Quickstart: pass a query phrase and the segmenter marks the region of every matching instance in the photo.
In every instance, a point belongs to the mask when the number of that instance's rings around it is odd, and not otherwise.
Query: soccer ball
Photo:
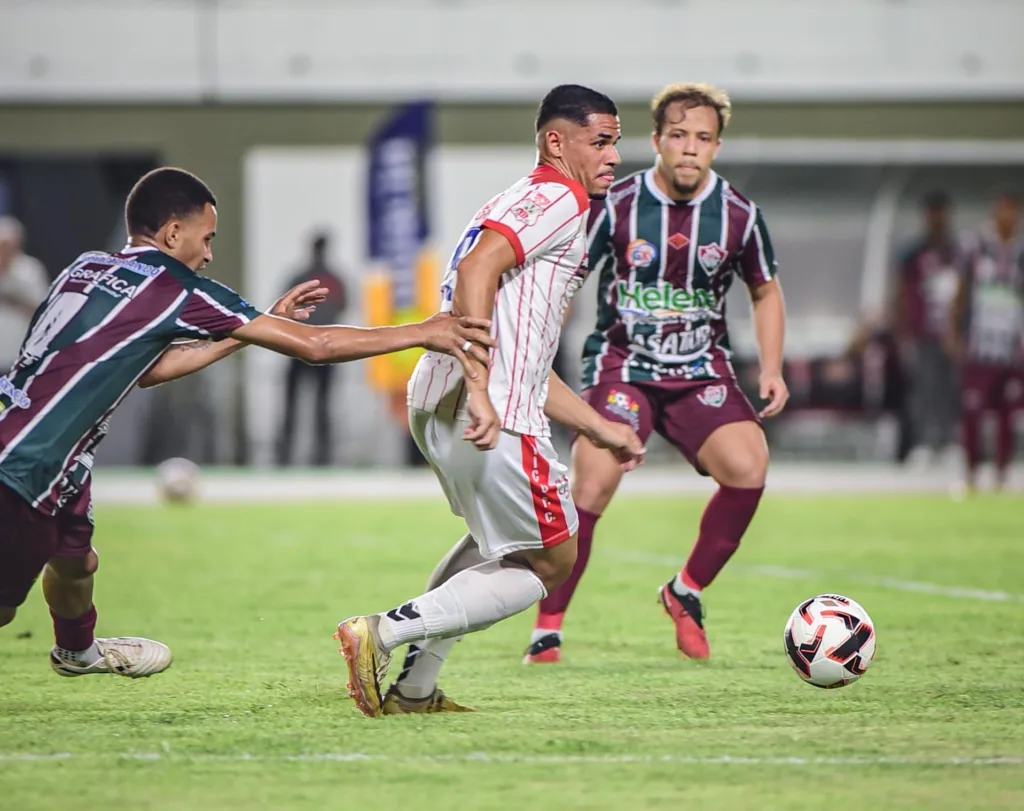
[[[866,672],[874,655],[876,640],[874,624],[864,609],[856,602],[846,597],[832,594],[823,594],[802,602],[793,612],[786,625],[784,639],[786,655],[800,677],[813,686],[829,689],[842,687],[855,681]]]
[[[187,502],[192,500],[198,495],[200,479],[200,468],[190,460],[183,458],[170,458],[161,463],[157,468],[157,485],[160,496],[167,501],[176,502]]]

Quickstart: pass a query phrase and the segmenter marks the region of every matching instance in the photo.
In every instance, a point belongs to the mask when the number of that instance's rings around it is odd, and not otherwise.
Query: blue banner
[[[368,185],[368,256],[375,265],[382,266],[390,276],[392,312],[398,313],[417,307],[417,269],[430,235],[426,194],[426,158],[433,139],[433,102],[421,101],[403,105],[373,135],[369,144],[370,155]]]

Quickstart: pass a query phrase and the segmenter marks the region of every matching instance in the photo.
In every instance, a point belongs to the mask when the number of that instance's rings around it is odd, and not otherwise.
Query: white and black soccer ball
[[[876,637],[874,624],[864,608],[849,598],[840,595],[823,594],[804,601],[794,610],[785,627],[784,640],[786,656],[800,677],[813,686],[829,689],[847,686],[864,674],[871,663],[875,651]]]
[[[199,466],[186,458],[170,458],[161,463],[157,468],[157,486],[159,494],[164,500],[172,502],[188,502],[193,500],[198,496],[201,474]]]

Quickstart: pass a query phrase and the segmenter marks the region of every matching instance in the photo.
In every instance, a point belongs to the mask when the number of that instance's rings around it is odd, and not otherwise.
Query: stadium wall
[[[216,272],[228,284],[240,284],[242,261],[243,158],[250,149],[263,146],[361,146],[389,108],[384,105],[215,105],[157,106],[0,104],[0,155],[22,153],[83,154],[152,151],[168,163],[183,166],[197,172],[211,184],[221,201]],[[731,136],[831,138],[1018,138],[1024,130],[1024,101],[957,103],[922,102],[894,104],[798,104],[738,103]],[[441,104],[438,111],[439,140],[443,144],[524,144],[532,138],[533,104],[488,105]],[[650,119],[644,104],[626,103],[622,110],[624,135],[633,137],[647,133]],[[673,77],[657,77],[651,89]]]

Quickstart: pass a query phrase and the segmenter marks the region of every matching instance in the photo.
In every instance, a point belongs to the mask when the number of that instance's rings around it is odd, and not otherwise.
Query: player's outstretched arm
[[[755,332],[760,362],[760,397],[769,401],[767,406],[761,411],[760,416],[765,417],[775,416],[782,411],[789,397],[788,388],[782,376],[785,327],[785,306],[781,285],[776,277],[764,283],[750,288]]]
[[[516,266],[517,260],[514,248],[505,236],[489,228],[484,228],[471,252],[459,262],[453,301],[453,312],[462,315],[489,319],[493,313],[495,297],[501,275]],[[476,374],[467,383],[470,394],[467,405],[470,421],[463,438],[481,450],[489,450],[495,447],[501,428],[501,423],[488,395],[489,357],[470,360]]]
[[[247,343],[231,338],[218,341],[199,339],[176,344],[168,348],[138,382],[139,388],[146,388],[168,382],[198,371],[224,358],[245,347]],[[328,290],[319,286],[319,280],[310,280],[292,288],[279,299],[268,312],[273,315],[298,321],[307,320],[317,304],[325,300]]]
[[[596,446],[610,450],[627,471],[643,463],[645,448],[633,429],[626,425],[607,420],[581,398],[555,373],[551,372],[548,379],[548,395],[545,407],[547,416],[586,437]]]
[[[455,356],[463,365],[468,376],[477,375],[475,363],[489,357],[488,348],[497,345],[489,333],[490,320],[481,318],[455,317],[450,314],[438,313],[425,321],[397,326],[369,328],[349,326],[310,326],[272,315],[261,315],[231,333],[231,337],[315,364],[340,363],[419,347]]]

